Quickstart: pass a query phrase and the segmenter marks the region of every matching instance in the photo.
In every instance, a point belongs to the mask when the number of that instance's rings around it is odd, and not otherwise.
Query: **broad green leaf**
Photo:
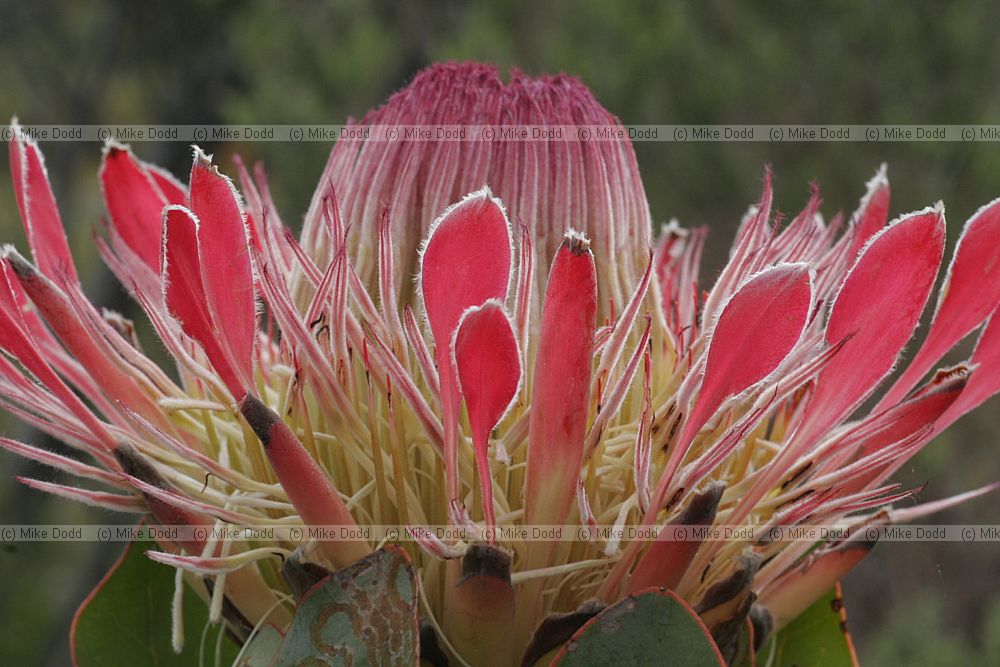
[[[561,667],[602,667],[608,665],[670,665],[674,667],[721,667],[723,663],[721,655],[704,626],[690,607],[671,591],[659,589],[651,589],[631,596],[607,608],[588,622],[578,631],[557,656],[555,662]]]
[[[843,603],[839,584],[778,633],[759,651],[758,662],[776,667],[856,667],[858,663],[852,641],[844,626]]]
[[[224,632],[220,638],[221,626],[209,626],[207,605],[190,589],[185,590],[183,608],[185,643],[181,654],[174,653],[171,644],[171,609],[176,570],[152,561],[144,555],[147,550],[158,548],[154,542],[145,540],[130,543],[120,558],[77,611],[71,631],[71,647],[74,664],[78,667],[119,667],[123,665],[155,665],[159,667],[188,667],[201,664],[228,667],[235,659],[238,649]],[[216,664],[216,646],[220,642],[220,660]]]
[[[280,650],[284,635],[273,625],[269,624],[262,627],[243,650],[235,667],[270,667]]]
[[[307,664],[313,667],[324,665],[416,665],[418,649],[418,605],[416,573],[404,551],[390,545],[326,577],[309,590],[300,602],[276,663],[278,667]]]

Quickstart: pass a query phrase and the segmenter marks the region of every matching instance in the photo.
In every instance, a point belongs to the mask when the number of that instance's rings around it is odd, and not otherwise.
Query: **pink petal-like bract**
[[[172,174],[165,169],[153,164],[143,163],[155,183],[159,188],[168,202],[178,204],[186,204],[188,201],[188,192],[186,187]]]
[[[467,308],[480,305],[491,299],[505,299],[511,274],[511,236],[506,216],[499,202],[485,190],[473,194],[445,212],[432,230],[422,254],[420,281],[421,291],[427,316],[439,355],[447,353],[447,347],[462,315]]]
[[[32,304],[19,279],[9,258],[0,261],[0,309],[5,309],[11,316],[31,337],[36,345],[40,347],[55,345],[55,340]]]
[[[213,367],[238,402],[246,393],[247,385],[234,372],[229,360],[220,347],[206,301],[202,278],[198,229],[199,223],[190,211],[181,206],[171,205],[164,210],[161,267],[165,304],[168,310],[179,322],[185,334],[200,343]]]
[[[36,379],[59,399],[70,413],[87,427],[106,449],[114,448],[114,439],[105,427],[63,381],[50,365],[36,338],[32,336],[19,311],[5,307],[0,307],[0,348],[15,359]],[[0,282],[0,288],[9,291],[0,301],[0,306],[17,302],[17,297],[11,293],[12,284],[9,280],[6,266],[4,268],[5,279]],[[99,450],[93,450],[89,453],[107,463],[106,452]],[[5,266],[9,260],[3,260]]]
[[[1000,303],[1000,200],[995,200],[978,211],[970,218],[956,247],[953,258],[941,288],[933,321],[926,339],[910,364],[881,402],[880,407],[887,407],[896,403],[955,345],[993,313]]]
[[[860,448],[860,455],[873,453],[884,447],[900,441],[926,427],[933,425],[963,393],[968,383],[968,372],[965,368],[957,371],[945,372],[901,402],[873,418],[885,426],[863,442]]]
[[[86,367],[94,380],[109,397],[123,404],[134,403],[136,408],[163,427],[168,423],[161,411],[143,392],[133,376],[125,372],[116,364],[114,356],[109,350],[101,333],[74,312],[70,302],[60,289],[15,251],[8,251],[7,263],[17,276],[20,285],[42,315],[51,330],[75,359]]]
[[[830,345],[846,341],[838,354],[819,376],[809,409],[808,422],[797,436],[805,442],[846,416],[867,397],[892,369],[903,347],[913,334],[934,283],[944,250],[945,228],[943,208],[932,208],[905,216],[875,236],[860,256],[841,288],[831,309],[824,337]]]
[[[886,427],[863,441],[860,454],[869,454],[894,443],[899,442],[908,436],[934,424],[964,391],[968,381],[968,371],[946,373],[915,392],[904,401],[890,408],[875,418]]]
[[[433,227],[421,255],[420,288],[426,314],[435,344],[444,414],[445,442],[445,463],[452,493],[457,489],[457,466],[455,459],[457,412],[460,400],[456,376],[449,349],[452,337],[462,315],[468,308],[480,305],[491,299],[505,299],[511,275],[511,235],[506,215],[499,201],[493,198],[486,188],[468,196],[458,204],[447,209]]]
[[[969,363],[976,365],[962,393],[935,425],[935,433],[941,432],[960,417],[976,407],[1000,391],[1000,308],[992,316],[984,328]]]
[[[854,217],[854,225],[855,229],[850,252],[852,258],[856,256],[859,250],[866,244],[868,240],[884,228],[888,219],[890,200],[890,187],[883,167],[868,184],[868,189]]]
[[[811,554],[803,563],[788,572],[770,586],[760,601],[772,615],[776,627],[782,627],[795,618],[813,603],[821,593],[817,595],[818,590],[827,591],[869,554],[876,544],[860,540],[858,535],[836,547]]]
[[[162,212],[164,207],[170,204],[186,204],[186,194],[181,191],[179,198],[176,186],[165,192],[146,165],[137,159],[128,148],[112,144],[106,148],[99,176],[106,205],[116,231],[129,248],[137,255],[154,271],[159,271],[159,249],[162,230]],[[168,198],[168,191],[173,198]]]
[[[868,419],[880,428],[861,442],[856,457],[869,456],[926,430],[924,441],[930,440],[936,423],[963,394],[968,382],[969,371],[964,367],[949,371],[942,371],[930,382],[916,391],[903,401],[882,413]],[[846,486],[849,492],[860,491],[871,483],[876,483],[899,468],[905,461],[898,459],[881,467],[880,471],[863,475]]]
[[[527,522],[539,524],[560,524],[565,520],[573,502],[583,456],[590,393],[597,301],[597,286],[594,260],[587,239],[572,232],[567,236],[552,262],[543,305],[539,345],[535,363],[529,429],[529,444],[525,492]]]
[[[205,300],[223,350],[227,353],[233,370],[245,386],[251,386],[253,352],[256,339],[256,308],[253,273],[250,256],[250,241],[239,197],[230,179],[220,174],[209,158],[196,149],[191,175],[190,191],[191,209],[199,221],[197,232]]]
[[[748,280],[722,309],[709,344],[704,379],[680,440],[682,450],[691,441],[724,401],[744,391],[774,372],[799,341],[809,318],[812,307],[812,283],[809,268],[803,264],[789,264],[767,269]]]
[[[466,403],[480,481],[483,493],[483,510],[489,527],[496,526],[492,486],[488,457],[489,435],[509,409],[517,394],[522,377],[520,356],[512,326],[501,304],[494,299],[480,306],[470,308],[462,317],[454,338],[454,358],[462,394]]]
[[[671,452],[653,495],[651,513],[647,511],[647,522],[664,502],[673,477],[697,434],[724,402],[740,394],[769,376],[777,369],[801,339],[813,307],[813,288],[811,271],[805,264],[783,264],[764,270],[748,279],[722,308],[709,341],[705,371],[700,390],[677,444]]]
[[[249,394],[240,402],[240,411],[263,445],[275,475],[282,484],[295,508],[307,525],[357,527],[353,517],[326,473],[304,449],[302,444],[281,418],[253,395]],[[343,567],[368,554],[370,550],[364,541],[356,539],[338,541],[322,541],[319,546],[336,567]]]
[[[10,164],[14,190],[29,244],[36,262],[43,273],[53,279],[65,275],[74,282],[78,281],[75,267],[44,163],[44,159],[35,141],[23,135],[20,127],[14,124],[9,144]]]

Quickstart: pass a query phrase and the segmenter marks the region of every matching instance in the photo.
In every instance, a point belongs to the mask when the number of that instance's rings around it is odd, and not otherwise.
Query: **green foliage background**
[[[332,3],[185,0],[171,3],[0,1],[0,119],[15,115],[30,123],[336,123],[376,105],[420,68],[439,59],[479,59],[536,72],[565,70],[579,75],[625,123],[1000,123],[1000,12],[989,3],[797,2],[782,0],[752,7],[723,2],[495,2],[473,6],[424,1],[396,4],[350,0]],[[1000,194],[1000,147],[996,144],[926,143],[642,144],[635,147],[656,221],[676,216],[685,225],[711,224],[707,273],[718,270],[741,212],[757,197],[763,164],[774,164],[779,208],[793,214],[805,201],[811,179],[822,183],[826,214],[853,210],[867,180],[882,161],[889,163],[894,215],[945,200],[952,244],[968,215]],[[845,584],[852,630],[864,665],[980,663],[1000,650],[1000,615],[996,600],[998,551],[995,545],[882,544]],[[37,543],[3,547],[0,556],[0,663],[23,665],[63,665],[68,661],[66,631],[73,609],[116,556],[99,545]],[[124,297],[98,260],[89,236],[103,212],[96,177],[98,144],[54,143],[42,147],[89,292],[103,306],[126,308]],[[928,483],[923,499],[937,498],[1000,478],[1000,404],[995,399],[930,446],[900,475],[904,483]],[[214,147],[225,166],[232,151],[267,163],[285,220],[301,217],[329,148],[319,144],[263,143]],[[27,491],[11,479],[17,473],[52,479],[52,473],[5,454],[0,456],[0,523],[103,521],[110,517]],[[0,236],[25,248],[6,170],[0,180]],[[137,145],[140,155],[185,174],[191,159],[183,143]],[[996,523],[995,496],[939,516],[941,522]],[[8,437],[38,438],[4,417],[3,430]]]

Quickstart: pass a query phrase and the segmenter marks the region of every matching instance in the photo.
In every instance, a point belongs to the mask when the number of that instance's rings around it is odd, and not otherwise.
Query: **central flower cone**
[[[382,215],[387,215],[392,244],[399,307],[415,299],[411,278],[418,270],[417,249],[425,241],[433,223],[448,206],[488,184],[494,195],[509,208],[514,237],[531,239],[525,250],[534,267],[548,267],[568,228],[578,230],[593,241],[604,314],[614,298],[620,305],[630,294],[647,264],[652,224],[633,149],[620,124],[577,79],[566,75],[531,78],[515,70],[506,85],[494,67],[475,64],[441,64],[424,71],[380,108],[367,114],[346,136],[368,136],[340,140],[332,152],[306,218],[301,243],[320,262],[328,252],[330,240],[323,221],[323,200],[335,191],[348,234],[348,249],[361,281],[373,292],[378,283],[377,249]],[[615,130],[610,138],[602,141],[578,141],[577,126]],[[544,291],[546,272],[535,271],[532,289],[537,296]],[[407,132],[417,138],[421,130],[433,138],[406,140]],[[465,140],[437,140],[438,136],[465,136]],[[557,138],[550,140],[530,140],[533,136]]]
[[[727,660],[748,617],[759,639],[796,618],[870,551],[860,529],[919,517],[991,489],[900,510],[891,505],[913,493],[887,481],[901,464],[950,424],[1000,389],[1000,256],[1000,202],[984,206],[967,224],[947,272],[925,343],[869,414],[856,413],[888,378],[931,296],[945,247],[942,204],[888,221],[889,189],[884,170],[875,175],[853,216],[824,221],[817,192],[787,225],[774,218],[769,171],[760,200],[743,219],[728,263],[708,292],[697,282],[705,232],[667,225],[653,248],[650,215],[631,146],[620,124],[574,78],[513,76],[505,85],[493,68],[449,63],[428,70],[348,131],[331,154],[297,240],[281,223],[261,168],[252,175],[238,163],[239,191],[197,147],[187,185],[111,143],[99,175],[110,218],[101,255],[141,306],[177,366],[177,381],[146,357],[127,319],[92,306],[80,287],[39,149],[14,124],[10,166],[33,261],[6,246],[0,266],[0,394],[4,408],[80,451],[73,459],[3,438],[0,445],[111,490],[23,479],[35,488],[117,511],[147,512],[163,526],[268,526],[279,529],[274,539],[212,539],[197,531],[149,555],[185,572],[235,632],[265,622],[288,626],[293,604],[322,568],[341,570],[383,546],[372,527],[394,527],[419,576],[421,643],[474,665],[533,664],[606,606],[652,586],[671,589],[698,614]],[[968,362],[932,373],[945,353],[975,329],[981,332]],[[842,530],[817,540],[782,540],[781,529],[833,525]],[[302,528],[339,526],[339,539],[319,539]],[[722,540],[687,528],[727,526]]]

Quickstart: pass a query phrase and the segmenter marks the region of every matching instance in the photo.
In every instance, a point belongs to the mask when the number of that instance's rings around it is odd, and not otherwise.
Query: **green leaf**
[[[224,634],[220,637],[222,626],[209,626],[207,605],[189,588],[185,591],[183,605],[184,635],[184,650],[178,655],[171,647],[171,607],[175,584],[175,569],[151,561],[145,554],[146,550],[158,548],[154,542],[145,540],[130,543],[118,560],[77,611],[71,630],[71,650],[75,667],[118,667],[122,665],[155,665],[159,667],[188,667],[198,664],[228,666],[235,660],[239,648]],[[221,649],[219,663],[214,659],[218,641]]]
[[[719,667],[723,665],[722,657],[705,627],[691,608],[673,592],[661,589],[651,589],[631,596],[605,609],[576,632],[554,661],[561,667],[579,667],[615,665],[670,665],[674,667]]]
[[[853,667],[858,665],[851,638],[844,628],[843,602],[838,584],[787,626],[778,632],[761,650],[758,657],[760,662],[778,667]]]
[[[418,606],[416,574],[405,552],[400,548],[390,545],[326,577],[309,590],[300,602],[276,663],[278,667],[305,664],[312,666],[329,665],[416,665],[418,648]]]
[[[268,667],[272,664],[280,649],[284,638],[280,631],[273,624],[263,626],[244,649],[235,667]]]

